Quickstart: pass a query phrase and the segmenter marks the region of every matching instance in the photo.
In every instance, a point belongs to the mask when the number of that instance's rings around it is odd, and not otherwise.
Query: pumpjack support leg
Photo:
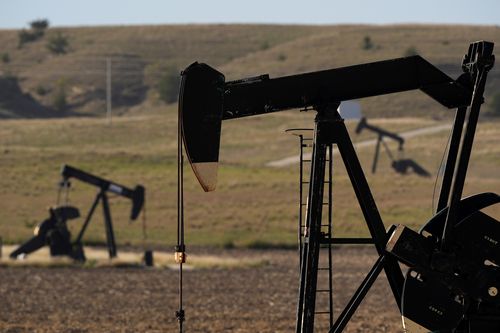
[[[314,146],[313,150],[309,192],[306,224],[307,233],[302,251],[302,259],[301,274],[299,292],[299,301],[297,311],[297,318],[296,329],[297,333],[313,332],[314,328],[314,320],[319,252],[321,237],[321,229],[323,197],[326,155],[328,144],[319,139],[322,134],[319,123],[322,121],[323,113],[318,113],[316,120]]]
[[[337,333],[341,332],[359,304],[362,298],[367,293],[376,277],[384,269],[399,307],[404,278],[400,267],[393,258],[385,256],[385,247],[388,236],[365,177],[344,123],[337,111],[337,105],[329,105],[327,108],[319,109],[316,119],[308,201],[307,217],[305,225],[307,230],[301,255],[301,269],[299,293],[299,301],[297,306],[296,333],[314,333],[315,310],[319,249],[322,241],[321,232],[324,183],[327,149],[331,144],[337,144],[362,211],[367,225],[377,250],[381,258],[368,275],[353,299],[351,305],[332,328]]]
[[[110,211],[108,199],[105,193],[102,196],[102,204],[104,216],[107,242],[108,250],[110,258],[113,258],[117,256],[117,253],[115,240]]]

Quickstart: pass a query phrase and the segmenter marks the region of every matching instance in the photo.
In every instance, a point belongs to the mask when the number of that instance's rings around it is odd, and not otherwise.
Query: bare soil
[[[179,332],[174,312],[178,306],[178,271],[170,269],[156,269],[112,267],[102,268],[77,268],[1,267],[0,272],[0,332],[10,333],[33,332],[69,332],[73,333],[94,332]],[[185,332],[294,332],[298,276],[296,250],[223,250],[214,252],[219,256],[249,258],[265,258],[268,264],[252,267],[244,267],[225,269],[192,269],[184,272],[184,304],[186,313]],[[345,332],[402,332],[399,313],[383,273],[360,307]],[[346,247],[334,250],[334,302],[338,314],[377,258],[372,247]],[[318,332],[327,332],[325,316],[318,315]],[[318,311],[326,310],[326,297],[318,296]],[[321,276],[319,289],[325,279]]]

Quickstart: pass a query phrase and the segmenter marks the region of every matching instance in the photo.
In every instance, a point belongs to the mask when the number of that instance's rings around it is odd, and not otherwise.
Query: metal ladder
[[[326,297],[327,309],[324,308],[315,310],[315,315],[321,316],[317,318],[327,317],[329,327],[333,326],[334,321],[333,310],[334,310],[333,297],[332,242],[328,241],[332,238],[332,206],[333,152],[333,147],[329,144],[325,174],[324,200],[323,204],[326,209],[323,209],[323,223],[321,227],[322,238],[326,241],[322,243],[320,254],[318,272],[317,303],[324,302]],[[313,144],[313,129],[291,129],[287,131],[299,138],[300,150],[299,177],[299,217],[298,222],[299,264],[299,272],[302,264],[301,260],[301,256],[304,240],[306,236],[307,228],[305,224],[307,211],[307,197],[309,186],[309,177]],[[324,321],[318,320],[314,326],[324,323]]]

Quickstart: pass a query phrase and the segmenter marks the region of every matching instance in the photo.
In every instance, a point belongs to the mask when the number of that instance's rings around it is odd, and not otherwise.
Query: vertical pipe
[[[381,141],[383,140],[381,135],[379,135],[377,140],[375,152],[374,159],[372,165],[372,173],[373,175],[376,171],[378,160],[380,148]]]
[[[178,138],[177,167],[178,167],[177,174],[178,178],[177,181],[177,245],[175,249],[177,253],[182,253],[182,258],[179,262],[179,283],[178,287],[179,293],[179,308],[176,312],[176,317],[179,324],[179,332],[183,333],[184,329],[183,324],[185,320],[185,312],[183,308],[183,263],[185,259],[184,227],[184,216],[183,193],[183,150],[182,141],[183,137],[181,112],[179,110],[178,115],[178,133],[177,140]]]
[[[330,312],[329,316],[330,320],[330,327],[332,327],[334,318],[333,317],[334,304],[333,303],[333,274],[332,270],[333,268],[332,247],[332,243],[331,241],[333,233],[332,209],[333,201],[333,194],[332,190],[333,186],[333,146],[331,143],[328,148],[329,157],[328,190],[328,234],[329,238],[328,247],[328,262],[329,268],[328,272],[329,294],[329,308]]]
[[[475,133],[480,111],[481,105],[483,101],[483,95],[487,74],[487,70],[483,68],[478,71],[475,87],[472,98],[472,101],[465,131],[460,149],[458,164],[456,166],[448,204],[449,208],[443,232],[441,247],[443,251],[447,251],[452,236],[451,231],[456,222],[459,206],[458,206],[462,196],[466,176],[473,145]]]
[[[303,216],[302,212],[303,208],[303,135],[299,135],[300,151],[300,155],[299,178],[299,218],[298,229],[299,259],[299,272],[300,272],[302,261],[301,252],[302,254],[302,236],[303,220]]]
[[[113,258],[117,256],[116,244],[114,234],[112,223],[111,214],[108,200],[107,195],[103,192],[101,196],[102,200],[103,214],[104,212],[105,227],[107,240],[108,250],[110,258]]]

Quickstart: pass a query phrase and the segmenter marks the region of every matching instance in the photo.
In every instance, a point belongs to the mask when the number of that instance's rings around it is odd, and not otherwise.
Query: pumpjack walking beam
[[[111,214],[107,192],[126,197],[132,201],[132,206],[129,219],[134,220],[139,216],[144,204],[144,196],[145,190],[142,185],[137,185],[134,189],[130,189],[124,186],[86,172],[68,165],[63,165],[61,172],[62,178],[61,187],[64,188],[70,186],[70,179],[77,179],[83,182],[90,184],[99,188],[98,192],[74,243],[77,247],[81,247],[83,237],[98,204],[102,203],[104,221],[109,258],[114,258],[117,254],[115,237],[112,222]],[[83,260],[84,258],[79,258]]]
[[[443,191],[449,191],[452,198],[460,190],[460,180],[466,170],[472,141],[466,136],[473,136],[486,75],[477,75],[479,84],[470,84],[475,68],[482,67],[483,55],[491,55],[492,43],[478,42],[471,45],[468,53],[470,65],[464,61],[466,74],[457,80],[452,79],[419,56],[384,61],[330,70],[271,79],[266,75],[226,83],[223,75],[207,65],[195,63],[184,71],[181,86],[179,109],[183,130],[183,138],[187,155],[194,172],[205,191],[214,190],[216,183],[221,124],[223,120],[268,113],[293,108],[314,108],[316,112],[313,157],[308,200],[307,234],[302,251],[301,277],[297,315],[297,333],[312,333],[314,329],[314,312],[319,245],[323,241],[320,236],[322,201],[326,149],[327,145],[336,144],[344,162],[367,225],[380,258],[330,332],[337,333],[341,331],[380,272],[384,268],[396,301],[401,311],[404,277],[396,257],[401,261],[403,255],[394,252],[390,257],[386,251],[386,244],[394,229],[386,231],[344,123],[336,111],[339,103],[346,100],[419,89],[444,106],[461,110],[472,104],[472,113],[460,153],[460,160],[452,176],[453,184],[451,190],[444,186]],[[448,229],[445,225],[443,237]]]

